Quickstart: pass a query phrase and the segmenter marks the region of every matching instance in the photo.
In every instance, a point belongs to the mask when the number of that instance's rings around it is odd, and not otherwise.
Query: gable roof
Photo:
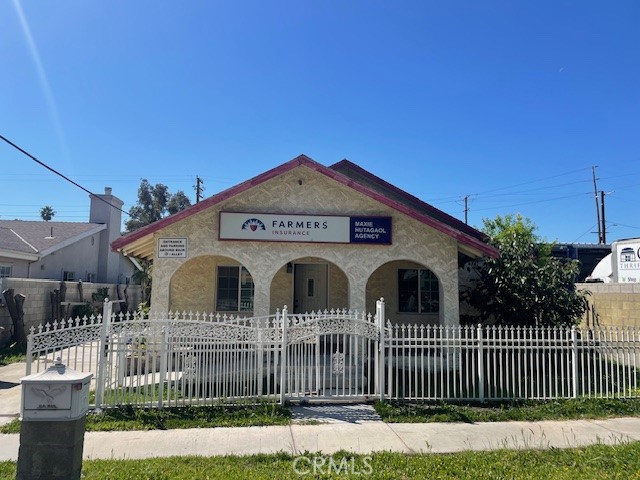
[[[358,182],[387,197],[426,215],[430,216],[439,221],[484,242],[488,242],[488,236],[454,217],[430,205],[416,197],[380,178],[346,159],[345,159],[329,167],[329,168],[341,173]]]
[[[175,214],[164,218],[115,240],[111,245],[113,250],[121,251],[126,255],[138,256],[148,259],[153,257],[154,249],[153,234],[159,230],[207,209],[299,166],[305,166],[342,184],[398,211],[408,215],[431,227],[448,235],[470,250],[494,257],[498,256],[498,251],[486,243],[487,237],[480,232],[464,224],[458,220],[388,183],[349,161],[344,160],[330,167],[324,166],[304,155],[300,155],[292,160],[204,200]]]
[[[0,249],[2,256],[21,258],[25,255],[32,255],[37,259],[105,229],[107,225],[94,223],[29,221],[17,220],[0,220]]]

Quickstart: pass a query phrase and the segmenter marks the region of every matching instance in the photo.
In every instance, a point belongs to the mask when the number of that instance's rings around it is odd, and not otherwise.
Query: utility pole
[[[196,193],[196,204],[197,202],[198,204],[202,197],[202,192],[204,191],[203,180],[198,176],[196,176],[196,185],[194,186]]]
[[[469,195],[465,195],[464,198],[464,220],[465,224],[468,224],[468,201]]]
[[[594,187],[594,196],[596,207],[597,220],[598,230],[598,243],[600,244],[604,243],[602,240],[602,231],[601,226],[600,211],[598,199],[598,195],[595,170],[597,166],[592,166],[592,170]]]
[[[605,193],[604,191],[600,191],[600,201],[601,211],[602,233],[602,244],[606,244],[606,233],[605,212]]]

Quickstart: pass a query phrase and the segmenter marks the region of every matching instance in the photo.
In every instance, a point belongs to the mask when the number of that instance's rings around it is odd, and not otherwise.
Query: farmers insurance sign
[[[284,242],[330,243],[391,244],[391,217],[358,217],[336,216],[296,215],[220,212],[219,240],[254,240]]]

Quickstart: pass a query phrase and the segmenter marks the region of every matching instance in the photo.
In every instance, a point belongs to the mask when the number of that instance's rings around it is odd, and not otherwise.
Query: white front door
[[[324,310],[327,308],[328,264],[295,264],[294,273],[294,313],[304,313],[313,311]]]

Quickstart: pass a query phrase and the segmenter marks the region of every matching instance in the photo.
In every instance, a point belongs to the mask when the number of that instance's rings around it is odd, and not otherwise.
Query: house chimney
[[[121,209],[124,203],[120,199],[112,195],[112,187],[104,187],[104,194],[91,195],[89,223],[94,223],[105,224],[108,228],[100,233],[99,244],[99,259],[97,267],[97,282],[102,283],[116,283],[118,278],[119,271],[120,257],[118,253],[110,251],[110,243],[120,236],[121,226]]]

